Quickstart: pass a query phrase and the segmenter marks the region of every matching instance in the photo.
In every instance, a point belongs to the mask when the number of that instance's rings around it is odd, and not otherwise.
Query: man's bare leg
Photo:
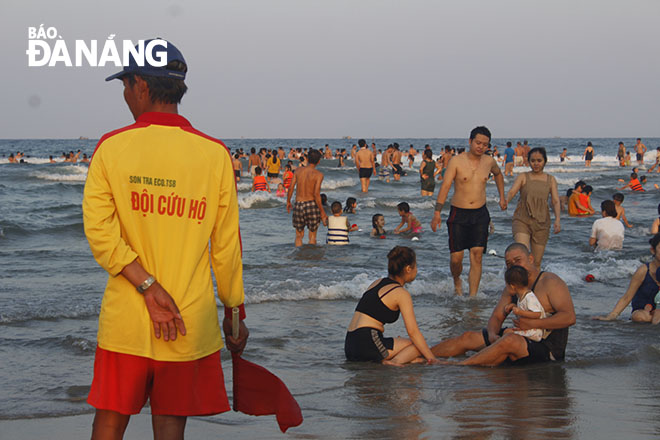
[[[124,415],[114,411],[97,409],[94,419],[91,440],[118,440],[122,439],[130,418],[130,415]]]
[[[309,234],[308,232],[309,238],[309,244],[312,245],[316,245],[317,243],[316,236],[317,238],[317,233],[318,229],[316,229],[313,231],[309,230]]]
[[[361,191],[364,193],[368,192],[368,180],[365,178],[360,178],[361,187]]]
[[[509,333],[500,338],[496,341],[460,363],[462,365],[470,365],[493,366],[499,365],[508,358],[515,360],[525,357],[529,355],[525,338],[514,333]]]
[[[295,247],[299,247],[302,246],[302,243],[304,235],[304,229],[299,231],[297,230],[296,229],[295,246]]]
[[[432,353],[437,357],[452,357],[464,354],[468,351],[476,351],[485,347],[484,339],[481,331],[467,331],[460,336],[448,339],[437,344],[431,348]]]
[[[463,261],[464,251],[459,251],[450,253],[450,268],[454,283],[455,291],[456,295],[462,296],[463,292],[462,287],[462,283],[460,277],[463,267]]]
[[[468,279],[469,285],[469,293],[471,297],[476,296],[478,291],[479,286],[482,273],[482,260],[484,251],[484,247],[476,247],[470,249],[470,266]]]
[[[154,440],[184,440],[184,433],[187,417],[179,416],[152,415],[152,424],[154,435]]]

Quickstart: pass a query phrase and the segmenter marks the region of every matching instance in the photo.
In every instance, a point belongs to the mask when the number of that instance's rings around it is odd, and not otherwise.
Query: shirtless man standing
[[[465,354],[468,351],[479,351],[459,364],[466,365],[496,366],[506,361],[514,365],[563,360],[568,339],[568,328],[576,323],[574,307],[570,293],[564,281],[554,273],[540,271],[536,266],[532,255],[525,245],[520,243],[513,243],[507,247],[505,254],[506,267],[519,266],[525,268],[528,274],[528,283],[548,316],[537,319],[518,317],[512,322],[519,330],[538,329],[550,330],[550,334],[539,342],[535,342],[509,330],[504,330],[502,326],[516,301],[516,294],[505,287],[498,303],[495,307],[485,328],[475,331],[468,331],[457,337],[445,340],[430,348],[436,357],[453,357]],[[420,355],[414,349],[407,349],[411,352],[400,361],[407,362]]]
[[[450,159],[437,199],[434,215],[431,224],[431,229],[435,232],[441,222],[441,213],[452,184],[455,183],[454,195],[451,201],[451,210],[447,220],[450,255],[450,267],[454,282],[456,294],[463,295],[462,284],[460,277],[463,267],[464,250],[469,248],[470,267],[468,280],[470,296],[476,296],[479,287],[482,269],[482,260],[487,244],[490,217],[486,204],[486,185],[490,173],[493,174],[500,198],[499,204],[502,210],[506,210],[507,204],[504,192],[504,180],[500,168],[492,157],[484,154],[490,142],[491,132],[485,127],[481,126],[473,129],[470,134],[469,150]]]
[[[368,148],[365,139],[359,139],[358,144],[360,148],[355,157],[356,168],[358,169],[362,192],[367,194],[372,174],[376,173],[375,161],[372,153]]]
[[[249,163],[250,173],[253,178],[256,174],[255,172],[256,168],[260,166],[261,162],[260,158],[256,153],[256,152],[255,147],[251,148],[251,153],[248,160]]]
[[[635,149],[636,153],[636,158],[639,166],[642,166],[644,161],[644,154],[647,150],[647,147],[642,143],[641,138],[637,138],[636,141]]]
[[[382,153],[379,173],[379,177],[385,179],[386,183],[390,183],[390,177],[391,157],[393,149],[391,143],[383,153]]]
[[[399,144],[394,142],[393,147],[393,151],[390,157],[394,175],[394,180],[399,181],[402,174],[404,174],[403,170],[401,166],[402,153],[399,149]]]
[[[315,149],[310,149],[308,156],[309,165],[303,167],[299,167],[295,172],[287,194],[287,212],[290,213],[293,207],[293,215],[292,219],[293,225],[296,231],[295,246],[297,247],[301,246],[304,235],[304,231],[305,225],[309,230],[309,244],[316,244],[316,240],[317,230],[320,222],[327,226],[327,216],[322,205],[320,194],[320,190],[323,179],[323,174],[319,171],[315,169],[321,158],[321,152]],[[295,207],[291,202],[291,198],[297,186]]]
[[[521,166],[523,166],[524,162],[524,149],[520,141],[518,141],[516,146],[514,150],[515,150],[515,165],[516,167]]]

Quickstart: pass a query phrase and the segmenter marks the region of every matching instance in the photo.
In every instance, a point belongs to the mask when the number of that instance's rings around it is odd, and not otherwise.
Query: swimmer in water
[[[384,237],[386,233],[384,228],[385,224],[385,220],[383,215],[377,212],[372,218],[372,229],[371,236],[380,237]]]
[[[397,205],[398,212],[402,219],[401,223],[393,230],[394,234],[406,233],[417,234],[421,232],[422,228],[421,224],[417,218],[410,212],[409,204],[405,202],[402,202]],[[405,225],[403,224],[407,224],[406,229],[400,229]]]

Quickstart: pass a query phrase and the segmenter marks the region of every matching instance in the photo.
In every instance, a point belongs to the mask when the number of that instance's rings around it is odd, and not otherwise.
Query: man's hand
[[[292,208],[292,203],[289,201],[288,200],[286,205],[287,213],[290,213]]]
[[[539,328],[539,325],[533,322],[538,320],[534,319],[520,317],[517,317],[512,320],[516,330],[527,330],[532,329]],[[517,307],[515,307],[513,311],[515,315]]]
[[[435,211],[431,222],[431,228],[433,232],[435,232],[439,229],[441,228],[441,215],[439,211]]]
[[[501,208],[502,211],[506,211],[507,209],[507,203],[506,198],[500,198],[499,204]]]
[[[242,320],[239,324],[239,335],[237,339],[233,338],[232,331],[232,320],[229,318],[225,318],[223,321],[223,329],[225,336],[225,340],[227,348],[233,353],[242,354],[247,342],[249,335],[249,331],[247,327]]]
[[[554,224],[554,234],[558,234],[561,230],[560,224],[559,220],[556,220]]]
[[[160,338],[162,332],[164,341],[174,341],[177,337],[177,330],[184,337],[186,333],[185,325],[178,308],[173,299],[165,289],[157,282],[156,282],[146,290],[143,295],[146,306],[154,327],[155,338]]]
[[[326,212],[321,211],[321,220],[323,225],[326,226],[328,225],[328,216],[324,213]]]

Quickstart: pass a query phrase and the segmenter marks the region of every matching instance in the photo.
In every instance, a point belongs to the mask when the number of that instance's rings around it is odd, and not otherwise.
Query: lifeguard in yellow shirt
[[[96,408],[92,438],[121,438],[132,414],[138,414],[149,397],[155,438],[183,438],[186,416],[215,414],[229,410],[220,359],[220,350],[223,346],[211,275],[211,265],[217,281],[218,296],[225,306],[224,332],[229,350],[241,353],[247,341],[248,329],[241,320],[239,338],[231,338],[231,307],[240,307],[240,320],[245,318],[238,203],[231,156],[224,144],[194,129],[188,121],[178,114],[178,104],[187,89],[184,81],[187,69],[183,56],[174,45],[161,39],[143,42],[146,54],[142,67],[132,56],[129,65],[105,80],[119,79],[123,82],[125,99],[136,123],[104,135],[98,143],[90,165],[84,192],[83,209],[85,232],[95,259],[110,274],[101,305],[93,381],[87,401]],[[166,66],[152,66],[165,55]]]

